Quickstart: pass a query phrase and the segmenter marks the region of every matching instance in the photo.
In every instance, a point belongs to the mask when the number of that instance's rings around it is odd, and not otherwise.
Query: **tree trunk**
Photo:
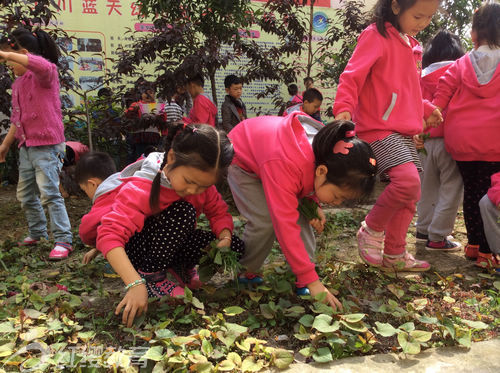
[[[210,71],[209,74],[211,84],[211,88],[213,101],[216,107],[218,107],[217,96],[216,90],[215,71]]]
[[[308,53],[307,72],[306,76],[309,77],[311,73],[313,62],[312,42],[313,24],[314,6],[315,0],[311,0],[310,3],[310,12],[309,23],[308,44]]]

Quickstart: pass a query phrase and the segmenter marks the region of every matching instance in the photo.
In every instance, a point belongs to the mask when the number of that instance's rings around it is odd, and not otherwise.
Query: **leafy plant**
[[[231,249],[230,247],[217,247],[218,241],[213,241],[206,249],[206,254],[200,259],[198,272],[202,282],[206,282],[212,278],[214,274],[220,271],[225,274],[230,274],[234,279],[242,271],[242,267],[239,261],[239,254]]]

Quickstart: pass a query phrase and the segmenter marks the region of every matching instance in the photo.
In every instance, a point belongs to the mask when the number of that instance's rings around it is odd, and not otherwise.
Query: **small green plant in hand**
[[[425,144],[426,139],[427,140],[431,137],[429,133],[425,133],[423,134],[418,135]],[[426,147],[421,147],[423,148],[417,149],[418,152],[423,154],[427,156],[427,152],[425,148]]]
[[[206,253],[200,260],[199,268],[198,270],[201,282],[205,282],[211,279],[216,272],[221,272],[225,274],[229,274],[235,278],[242,270],[242,265],[239,263],[238,252],[232,251],[230,247],[216,247],[219,241],[215,239],[206,249]]]
[[[298,209],[299,213],[305,217],[309,221],[316,219],[320,219],[318,212],[318,204],[313,200],[309,198],[303,198],[299,203]],[[327,221],[324,226],[324,233],[327,234],[334,232],[335,228],[331,222]]]

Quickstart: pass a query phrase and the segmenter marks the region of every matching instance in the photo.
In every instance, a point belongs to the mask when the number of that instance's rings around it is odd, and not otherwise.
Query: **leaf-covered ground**
[[[410,251],[432,263],[432,270],[422,275],[402,273],[388,276],[359,263],[355,242],[355,232],[367,210],[362,208],[329,210],[328,216],[335,226],[329,236],[318,238],[317,265],[325,285],[337,292],[345,308],[343,314],[334,313],[318,299],[299,298],[295,294],[292,276],[277,246],[265,266],[265,284],[254,288],[238,287],[229,275],[219,274],[203,288],[180,299],[166,299],[151,302],[147,315],[138,319],[132,329],[125,328],[113,311],[123,294],[123,283],[111,275],[105,261],[101,257],[89,265],[81,265],[84,249],[80,244],[69,260],[57,264],[47,261],[50,243],[44,243],[34,248],[19,248],[14,243],[25,235],[25,220],[16,201],[13,186],[0,189],[0,370],[69,371],[107,372],[119,367],[131,371],[258,371],[267,367],[284,368],[294,361],[326,362],[348,356],[389,352],[415,354],[425,348],[447,345],[469,346],[472,342],[496,337],[500,329],[500,277],[476,269],[460,252],[444,254],[426,252],[422,244],[415,245],[412,228],[408,236]],[[85,198],[69,198],[67,207],[76,233],[78,221],[91,205]],[[458,218],[454,236],[465,244],[463,220]],[[245,224],[237,220],[239,229]]]

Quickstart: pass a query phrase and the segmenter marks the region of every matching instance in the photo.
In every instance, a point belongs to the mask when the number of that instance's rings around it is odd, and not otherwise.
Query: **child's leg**
[[[25,213],[28,224],[29,234],[30,237],[36,240],[42,238],[48,238],[47,231],[47,223],[45,215],[38,196],[39,192],[36,182],[35,172],[35,168],[32,164],[28,150],[25,146],[21,146],[19,153],[19,179],[17,189],[17,198],[20,203]]]
[[[311,261],[314,262],[314,258],[316,246],[316,241],[313,229],[309,222],[307,218],[300,214],[297,223],[301,228],[301,232],[300,235],[305,247]]]
[[[421,198],[417,205],[418,218],[416,224],[417,232],[427,235],[429,234],[428,230],[434,216],[435,206],[438,199],[439,183],[439,172],[435,160],[435,143],[438,139],[431,139],[425,142],[425,149],[428,155],[421,157],[424,171],[421,174]]]
[[[228,170],[228,183],[231,189],[235,203],[241,215],[245,217],[247,221],[243,235],[243,240],[245,244],[245,253],[240,262],[249,271],[258,271],[261,267],[272,248],[275,238],[274,230],[268,209],[264,191],[260,179],[255,175],[248,173],[237,166],[231,165]]]
[[[415,205],[420,196],[420,180],[416,166],[411,162],[393,167],[387,171],[390,178],[390,182],[377,200],[374,206],[365,219],[367,226],[374,231],[379,232],[386,232],[384,253],[394,255],[405,252],[406,240],[406,235],[415,210]]]
[[[29,148],[32,156],[32,161],[36,171],[36,181],[40,192],[42,205],[47,207],[49,214],[52,233],[56,242],[72,243],[72,236],[70,223],[64,201],[59,190],[59,173],[62,167],[65,148],[64,142],[57,145],[49,146],[35,147]]]
[[[480,199],[486,194],[491,184],[491,175],[500,171],[500,162],[464,161],[456,161],[463,179],[464,187],[464,200],[463,205],[465,225],[466,225],[468,242],[471,245],[479,245],[479,252],[484,253],[491,253],[487,240],[486,239],[479,204]]]
[[[484,225],[484,229],[487,241],[489,245],[492,252],[500,256],[500,226],[499,222],[500,216],[500,209],[492,203],[487,194],[479,201],[480,210],[482,218]]]
[[[439,195],[434,210],[434,214],[430,225],[428,231],[430,241],[443,241],[453,230],[458,208],[463,199],[463,182],[455,160],[454,161],[444,147],[444,140],[440,139],[436,143],[436,148],[434,152],[435,156],[435,163],[439,171],[439,186],[438,184]],[[424,197],[424,193],[422,193],[422,200]]]

